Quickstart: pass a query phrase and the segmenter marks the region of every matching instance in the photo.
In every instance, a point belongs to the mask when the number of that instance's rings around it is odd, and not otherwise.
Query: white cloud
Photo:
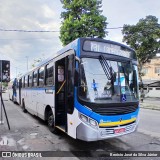
[[[56,15],[54,11],[50,8],[48,7],[50,6],[45,5],[41,8],[45,11],[43,11],[46,18],[51,18],[52,16],[52,18]]]
[[[46,1],[38,0],[5,0],[0,3],[0,29],[12,29],[35,30],[59,30],[60,25],[61,21],[60,16],[62,10],[62,5],[59,0],[44,0]],[[45,58],[49,57],[61,48],[61,43],[59,39],[59,32],[43,33],[35,33],[13,32],[0,32],[0,59],[7,59],[11,60],[12,77],[16,75],[15,69],[17,66],[17,73],[26,71],[27,60],[25,56],[28,56],[30,67],[35,58],[42,57],[43,54],[45,54]],[[136,24],[140,18],[144,18],[150,14],[160,18],[159,10],[160,6],[159,0],[102,0],[103,4],[102,8],[103,10],[103,15],[107,16],[108,27],[116,27],[123,26],[123,24]],[[121,29],[119,30],[109,30],[109,35],[105,38],[112,40],[120,42],[122,41]]]
[[[123,27],[124,24],[131,24],[129,25],[135,24],[140,20],[138,19],[144,18],[148,15],[153,15],[160,19],[160,15],[159,11],[160,5],[159,0],[111,0],[102,0],[103,5],[102,7],[103,11],[103,15],[104,15],[107,17],[108,27]],[[117,29],[119,30],[108,30],[109,32],[109,36],[105,38],[109,39],[107,38],[120,42],[122,42],[122,38],[123,38],[121,31],[121,29]]]
[[[60,13],[61,5],[58,0],[54,1],[47,0],[43,1],[39,0],[16,0],[12,1],[6,0],[2,2],[4,3],[0,3],[0,28],[2,29],[39,30],[59,30],[60,22]],[[25,72],[27,67],[26,68],[27,63],[26,56],[28,56],[29,62],[30,67],[35,58],[42,57],[42,54],[45,54],[45,58],[49,57],[52,54],[61,48],[61,44],[59,40],[59,33],[35,33],[13,32],[0,32],[0,55],[1,59],[7,59],[11,61],[11,65],[12,77],[14,77],[16,73],[15,72],[15,68],[17,68],[17,72]]]

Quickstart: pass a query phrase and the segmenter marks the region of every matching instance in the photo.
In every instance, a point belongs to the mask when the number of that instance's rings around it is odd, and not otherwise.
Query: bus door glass
[[[75,57],[72,53],[72,55],[69,55],[68,57],[68,61],[67,76],[67,106],[68,110],[67,112],[71,114],[72,112],[73,114],[74,104],[74,80],[75,64]]]
[[[56,79],[55,88],[55,92],[56,90],[55,97],[55,122],[57,126],[61,126],[67,133],[67,113],[71,113],[73,112],[74,94],[74,63],[75,63],[74,59],[74,55],[70,55],[56,62],[55,69],[56,67],[56,76],[55,81]]]

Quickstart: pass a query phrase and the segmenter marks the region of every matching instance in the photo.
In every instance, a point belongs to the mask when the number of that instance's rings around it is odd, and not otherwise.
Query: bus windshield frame
[[[138,102],[139,97],[138,92],[138,70],[137,65],[136,65],[130,61],[126,61],[114,60],[106,59],[106,63],[108,64],[108,69],[102,66],[102,65],[99,58],[94,58],[96,57],[90,58],[92,57],[88,58],[83,57],[85,58],[81,58],[80,69],[80,79],[78,89],[78,97],[81,101],[89,103],[101,104],[116,103],[123,103]],[[106,75],[105,70],[108,70],[108,76]]]

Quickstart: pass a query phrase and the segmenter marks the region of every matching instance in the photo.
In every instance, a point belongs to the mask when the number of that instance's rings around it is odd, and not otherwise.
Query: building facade
[[[160,99],[160,57],[156,57],[152,59],[151,60],[151,61],[143,65],[142,74],[143,72],[144,76],[142,76],[143,83],[144,85],[144,89],[145,97],[159,97]]]
[[[160,57],[156,57],[152,59],[151,60],[151,61],[145,64],[144,65],[142,71],[142,73],[145,75],[141,77],[143,78],[141,79],[146,80],[160,80]]]

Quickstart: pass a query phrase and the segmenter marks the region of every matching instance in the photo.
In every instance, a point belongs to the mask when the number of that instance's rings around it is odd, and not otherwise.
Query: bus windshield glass
[[[136,65],[134,65],[130,62],[121,62],[106,60],[106,59],[102,61],[100,59],[86,58],[82,58],[82,60],[80,66],[80,83],[78,88],[79,98],[83,101],[95,103],[109,103],[130,102],[137,102],[138,100],[138,83],[137,85],[138,79],[138,70]]]

